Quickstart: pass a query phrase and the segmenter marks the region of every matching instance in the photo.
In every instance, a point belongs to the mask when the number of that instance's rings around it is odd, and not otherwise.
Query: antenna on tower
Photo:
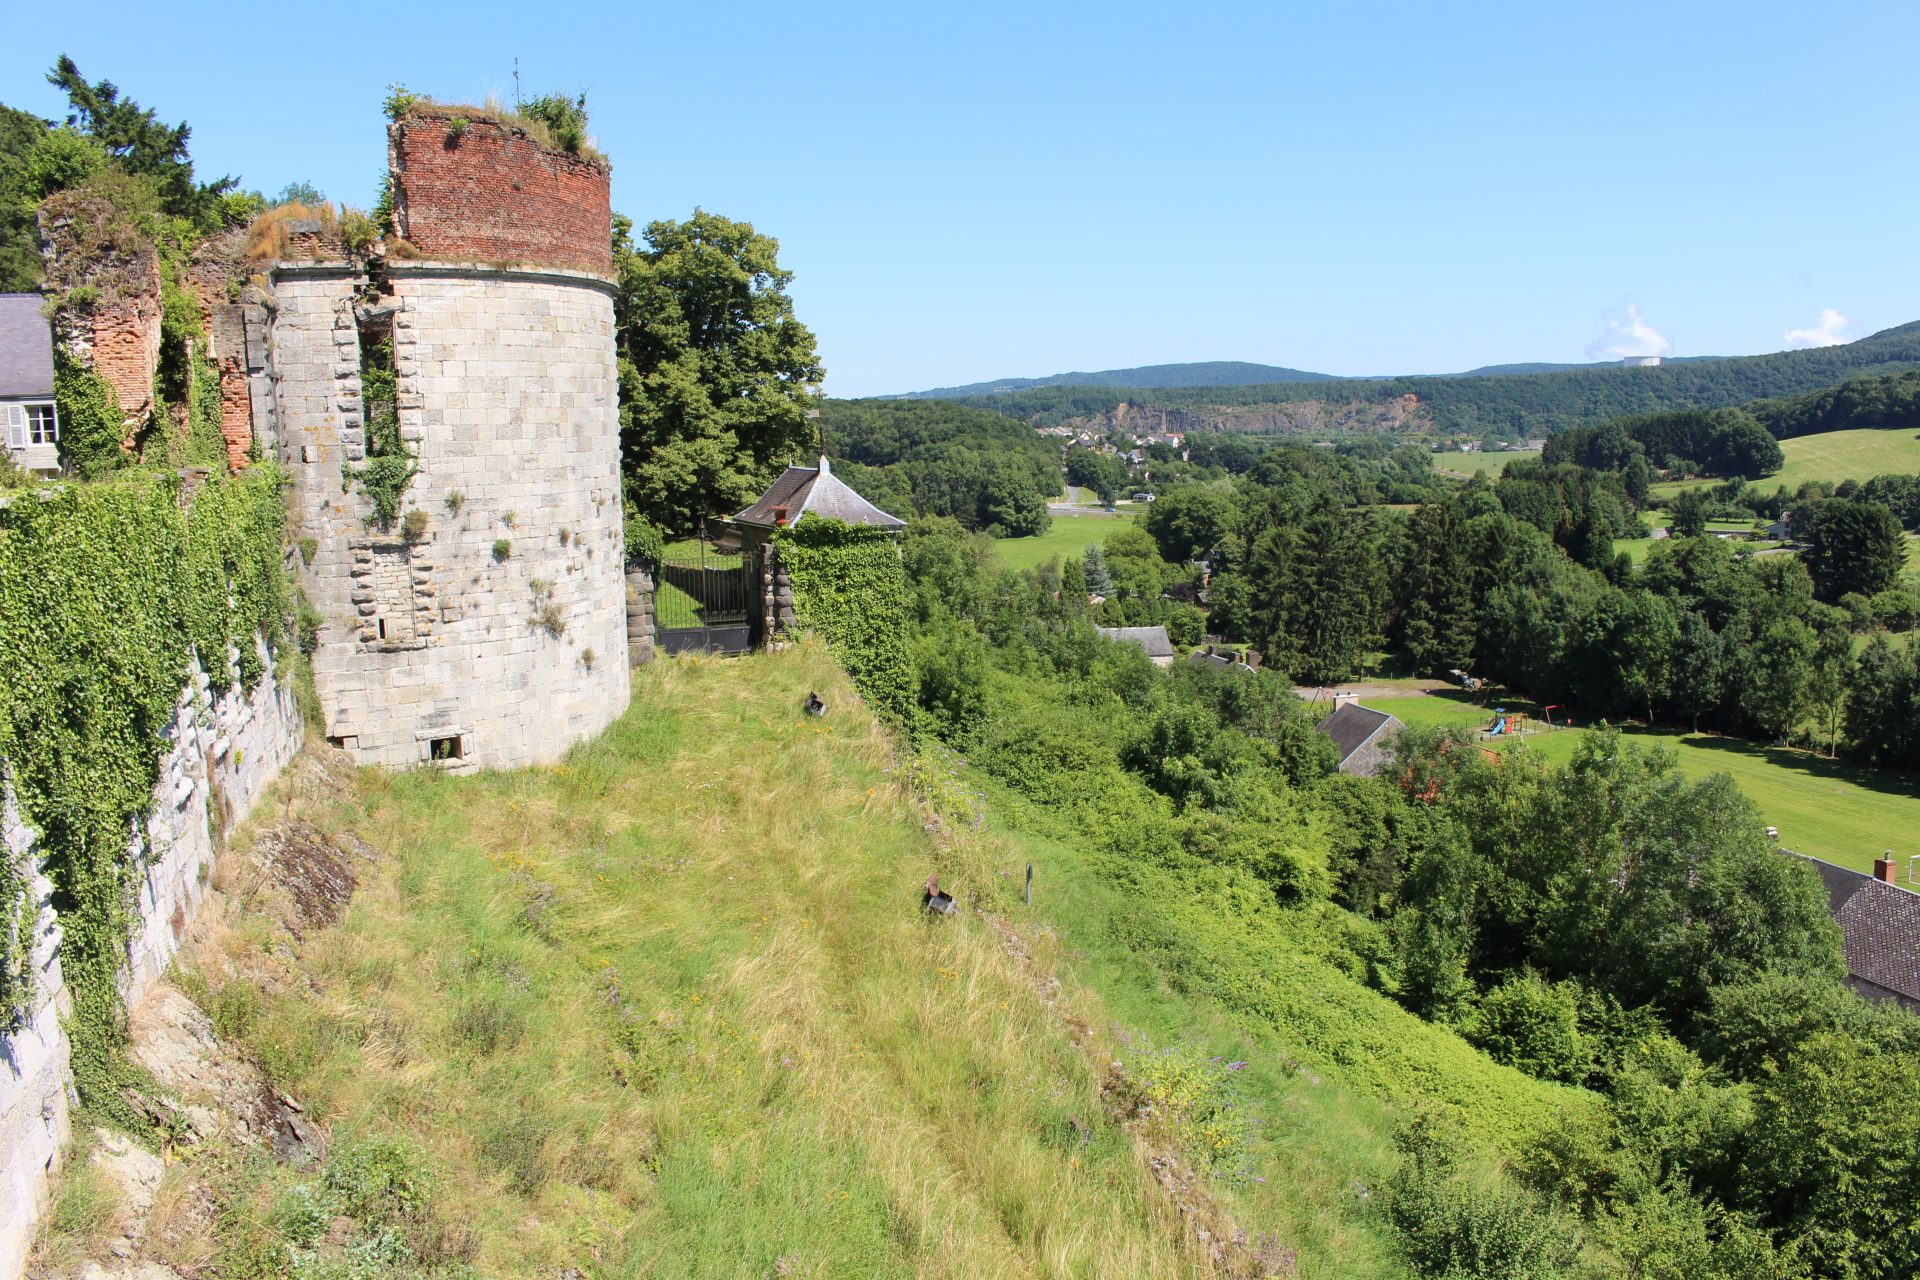
[[[515,107],[516,114],[520,113],[523,107],[520,72],[517,55],[514,59]]]

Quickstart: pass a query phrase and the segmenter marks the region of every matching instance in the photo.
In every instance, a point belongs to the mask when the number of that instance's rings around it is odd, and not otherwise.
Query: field
[[[1920,853],[1920,782],[1892,773],[1821,758],[1805,752],[1763,746],[1735,738],[1627,726],[1626,733],[1636,743],[1666,747],[1676,753],[1681,770],[1694,778],[1725,771],[1759,808],[1765,823],[1778,827],[1783,846],[1870,874],[1874,858],[1891,845],[1905,870],[1907,856]],[[1525,702],[1492,700],[1480,707],[1455,692],[1426,697],[1367,698],[1364,705],[1392,714],[1407,723],[1484,727],[1495,704],[1527,711],[1538,710]],[[1519,741],[1548,762],[1561,765],[1571,758],[1585,730],[1577,729],[1532,734],[1523,739],[1493,740],[1485,745],[1504,751]]]
[[[1920,472],[1920,433],[1907,429],[1861,429],[1810,435],[1780,442],[1785,461],[1781,471],[1753,483],[1768,493],[1780,485],[1791,491],[1806,481],[1825,481],[1836,484],[1849,478],[1863,481],[1877,474]],[[1707,480],[1657,483],[1652,489],[1656,498],[1666,498],[1686,488],[1707,486],[1718,482]]]
[[[999,539],[992,544],[995,561],[1002,568],[1016,570],[1034,568],[1050,559],[1081,555],[1089,544],[1103,543],[1109,534],[1129,523],[1129,516],[1100,514],[1070,515],[1055,514],[1048,532],[1034,537]]]
[[[1527,451],[1486,453],[1482,452],[1466,453],[1450,451],[1433,454],[1433,468],[1438,471],[1459,475],[1487,474],[1491,478],[1497,478],[1509,462],[1519,459],[1538,459],[1539,453]]]

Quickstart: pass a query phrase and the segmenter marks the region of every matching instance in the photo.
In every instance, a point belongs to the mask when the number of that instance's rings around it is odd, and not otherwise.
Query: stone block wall
[[[139,869],[137,913],[121,987],[130,1006],[165,969],[204,899],[223,831],[248,815],[300,745],[303,729],[293,694],[269,673],[249,697],[236,686],[216,698],[198,667],[179,701],[145,829],[128,850]],[[71,1083],[68,1042],[59,1020],[71,1006],[59,963],[59,926],[51,905],[51,884],[44,875],[36,877],[37,929],[32,962],[37,977],[35,1006],[26,1026],[11,1036],[0,1035],[0,1280],[20,1276],[35,1228],[47,1209],[48,1184],[70,1131]],[[34,860],[37,836],[21,820],[10,788],[0,787],[6,856]]]
[[[649,663],[655,655],[655,621],[654,606],[655,586],[652,574],[643,567],[636,566],[627,571],[627,645],[630,665],[636,667]]]
[[[70,1048],[61,1020],[71,1006],[59,968],[59,927],[51,905],[52,884],[44,875],[35,875],[33,894],[37,910],[30,965],[36,981],[34,1006],[24,1026],[10,1036],[0,1036],[0,1276],[10,1280],[22,1274],[35,1227],[47,1210],[48,1186],[70,1134]],[[32,866],[36,857],[36,834],[21,822],[10,786],[0,785],[0,837],[5,838],[0,854]]]
[[[392,326],[399,428],[417,467],[404,507],[424,513],[427,527],[416,540],[369,528],[370,506],[350,474],[364,454],[354,293],[361,281],[345,270],[284,265],[275,275],[274,361],[283,455],[288,462],[297,536],[316,540],[303,580],[325,621],[314,666],[328,737],[366,763],[405,768],[437,759],[450,768],[509,767],[551,761],[622,713],[630,695],[611,287],[602,279],[562,271],[398,261],[388,264],[388,293],[369,308]]]
[[[517,128],[478,117],[456,132],[450,125],[458,111],[421,107],[390,127],[389,152],[398,233],[425,256],[439,259],[565,267],[600,275],[611,274],[610,173],[605,163],[542,147]]]

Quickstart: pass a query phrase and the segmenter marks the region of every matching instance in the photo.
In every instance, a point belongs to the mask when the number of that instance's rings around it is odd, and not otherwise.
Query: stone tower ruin
[[[629,700],[608,168],[602,160],[545,147],[507,116],[419,104],[389,127],[394,234],[371,254],[349,255],[328,229],[289,226],[294,251],[271,266],[271,363],[277,447],[289,476],[288,502],[300,548],[302,586],[322,617],[313,664],[327,737],[366,764],[512,767],[551,760],[619,715]],[[390,516],[383,523],[370,478],[386,471]],[[374,459],[382,439],[370,426],[396,432],[401,448]],[[394,505],[392,476],[413,469]]]

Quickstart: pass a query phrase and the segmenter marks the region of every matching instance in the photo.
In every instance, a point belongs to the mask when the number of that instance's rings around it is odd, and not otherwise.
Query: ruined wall
[[[177,706],[143,838],[130,843],[129,856],[140,868],[137,913],[122,983],[129,1006],[168,965],[204,897],[217,851],[217,834],[249,813],[300,745],[303,729],[293,695],[270,673],[248,697],[237,686],[217,699],[197,666]],[[47,1185],[70,1131],[71,1082],[68,1041],[59,1021],[71,1005],[59,964],[59,926],[51,906],[51,885],[43,875],[37,881],[38,912],[32,962],[37,978],[35,1007],[25,1027],[10,1037],[0,1035],[0,1279],[20,1276],[33,1233],[47,1206]],[[20,819],[10,788],[0,788],[5,855],[32,860],[37,837]]]
[[[90,317],[92,370],[115,388],[130,433],[146,422],[153,408],[153,391],[161,347],[161,314],[156,263],[151,292],[135,295],[94,309]]]
[[[398,233],[424,255],[440,259],[569,267],[602,276],[612,273],[609,172],[603,163],[541,147],[518,129],[478,117],[456,132],[449,123],[454,113],[437,109],[417,110],[390,127],[389,148]]]

